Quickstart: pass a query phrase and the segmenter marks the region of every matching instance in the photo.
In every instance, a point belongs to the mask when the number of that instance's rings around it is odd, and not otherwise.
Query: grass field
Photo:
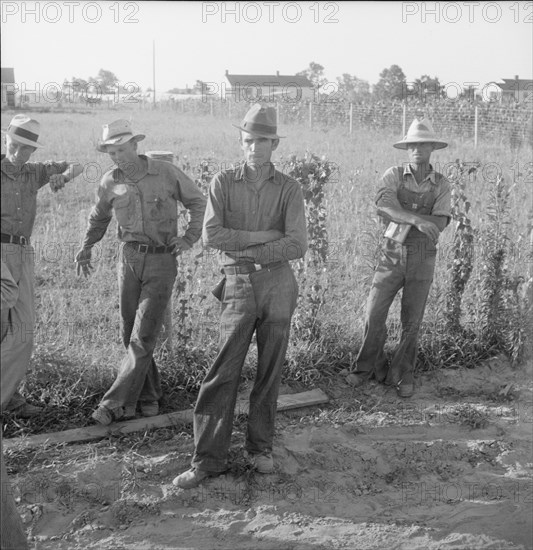
[[[37,322],[32,370],[26,384],[26,394],[53,407],[55,416],[32,421],[32,432],[50,431],[87,423],[90,412],[111,383],[123,354],[119,333],[118,296],[114,255],[118,247],[114,220],[96,256],[95,271],[89,281],[76,276],[73,259],[83,237],[99,178],[111,165],[107,157],[94,149],[103,124],[124,115],[117,111],[89,113],[40,113],[36,116],[42,125],[41,141],[47,146],[35,154],[32,160],[63,159],[87,164],[86,173],[55,195],[47,187],[39,193],[37,220],[32,238],[36,251]],[[352,367],[360,344],[365,303],[371,281],[379,230],[372,201],[381,175],[388,167],[405,161],[405,153],[390,146],[401,136],[357,128],[350,137],[346,130],[281,127],[280,134],[288,136],[281,143],[274,160],[284,162],[292,153],[301,159],[307,151],[326,157],[335,168],[326,188],[327,227],[330,250],[328,260],[318,275],[324,292],[316,318],[321,328],[318,338],[292,338],[284,381],[302,386],[321,381]],[[454,229],[454,223],[442,235],[435,278],[420,339],[422,369],[468,366],[484,355],[499,351],[477,340],[486,300],[482,291],[486,284],[487,260],[495,248],[504,253],[500,285],[508,307],[501,313],[511,333],[513,324],[527,327],[527,304],[522,298],[531,278],[532,172],[531,152],[523,149],[519,155],[498,145],[485,144],[474,150],[472,143],[454,140],[453,136],[441,136],[451,144],[431,159],[439,168],[460,161],[482,163],[475,174],[469,175],[465,190],[472,207],[469,214],[474,230],[474,267],[463,297],[463,322],[470,334],[452,350],[441,345],[446,318],[445,294],[449,291]],[[219,277],[215,256],[198,244],[181,259],[173,303],[174,333],[172,350],[157,350],[163,373],[166,402],[163,410],[177,410],[193,402],[204,373],[216,353],[218,306],[210,291]],[[198,179],[200,162],[207,160],[213,170],[240,159],[237,130],[226,120],[167,112],[133,112],[133,129],[148,136],[140,145],[140,151],[167,150],[177,153],[179,165],[189,165],[191,176]],[[492,198],[498,173],[502,174],[506,188],[510,190],[507,204],[494,213]],[[391,347],[398,335],[399,315],[397,300],[389,318]],[[302,303],[294,321],[297,328],[309,311],[305,284],[301,284]],[[255,352],[250,353],[243,375],[251,377]],[[2,128],[6,127],[13,113],[2,112]],[[6,435],[17,433],[18,426],[7,425]],[[524,284],[512,284],[521,276]],[[524,336],[515,332],[509,338]]]

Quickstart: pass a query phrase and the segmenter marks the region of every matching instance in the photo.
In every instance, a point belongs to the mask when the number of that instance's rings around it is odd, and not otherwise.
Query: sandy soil
[[[172,478],[188,467],[193,447],[191,433],[163,430],[130,438],[127,443],[110,441],[42,450],[16,465],[14,455],[8,460],[21,512],[35,549],[95,549],[154,550],[167,549],[296,550],[337,549],[504,550],[533,548],[532,424],[533,420],[532,364],[515,371],[501,358],[469,371],[448,371],[422,376],[415,397],[402,401],[393,390],[371,384],[362,390],[352,388],[342,376],[336,384],[323,389],[332,397],[329,406],[304,409],[279,414],[274,453],[276,468],[272,476],[252,473],[242,453],[244,421],[237,419],[232,449],[233,467],[229,473],[188,492],[172,487]]]

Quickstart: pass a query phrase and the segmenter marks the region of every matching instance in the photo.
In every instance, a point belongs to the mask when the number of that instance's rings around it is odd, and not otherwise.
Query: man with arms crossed
[[[414,394],[414,372],[416,364],[418,335],[434,273],[438,237],[451,220],[451,188],[446,178],[434,170],[429,161],[433,150],[445,148],[448,144],[436,138],[430,122],[426,119],[420,121],[415,119],[403,140],[394,144],[395,148],[409,151],[409,162],[401,166],[389,168],[383,175],[376,201],[378,213],[387,225],[381,256],[376,268],[367,304],[363,343],[356,360],[354,385],[358,386],[373,376],[380,382],[395,386],[400,397],[408,398]],[[384,348],[387,336],[386,321],[389,309],[396,295],[403,288],[401,307],[402,332],[400,342],[393,356],[389,368]]]
[[[219,250],[226,285],[220,292],[221,308],[219,353],[201,386],[194,413],[195,452],[192,461],[192,468],[174,479],[173,484],[185,489],[196,487],[208,476],[220,474],[226,470],[235,408],[241,372],[254,332],[257,338],[258,360],[256,376],[250,399],[246,446],[248,454],[259,473],[270,473],[273,469],[272,450],[279,383],[288,344],[291,318],[297,303],[298,285],[288,261],[304,257],[307,247],[305,211],[302,191],[298,182],[275,169],[270,157],[279,144],[275,109],[256,104],[249,110],[240,127],[240,144],[246,162],[234,169],[221,171],[212,178],[203,228],[203,239],[206,246]]]

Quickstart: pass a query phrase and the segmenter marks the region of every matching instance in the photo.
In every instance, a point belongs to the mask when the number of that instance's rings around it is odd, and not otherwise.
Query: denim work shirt
[[[49,182],[50,176],[62,173],[68,169],[69,163],[65,161],[57,162],[29,162],[23,165],[19,171],[3,154],[0,161],[1,169],[1,232],[18,237],[22,236],[29,239],[32,233],[36,215],[38,190]]]
[[[223,266],[247,263],[265,264],[302,258],[307,250],[307,232],[304,199],[300,184],[294,179],[277,170],[271,164],[269,177],[258,191],[246,178],[245,163],[233,169],[221,171],[214,175],[210,186],[202,236],[204,245],[220,251],[220,261]],[[284,234],[283,238],[263,244],[255,244],[253,232],[277,230]]]
[[[189,210],[190,220],[183,238],[186,243],[191,246],[200,238],[206,200],[204,196],[192,179],[176,166],[169,162],[152,159],[140,154],[147,164],[146,172],[136,181],[130,180],[119,167],[105,173],[97,190],[97,201],[90,214],[87,231],[83,247],[89,247],[102,239],[111,220],[113,209],[117,218],[119,239],[124,242],[136,242],[158,246],[169,246],[172,238],[177,237],[178,227],[178,201]]]

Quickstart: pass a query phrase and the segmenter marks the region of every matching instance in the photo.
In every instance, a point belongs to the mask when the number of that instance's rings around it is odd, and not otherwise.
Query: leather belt
[[[223,273],[227,275],[242,274],[246,274],[251,273],[265,269],[269,269],[268,270],[282,266],[287,262],[276,262],[269,264],[247,264],[226,266],[222,268]]]
[[[132,248],[137,252],[144,254],[163,254],[170,253],[174,250],[175,246],[154,246],[146,244],[135,242],[128,242],[124,243],[130,248]]]
[[[1,233],[1,242],[3,243],[7,243],[23,245],[28,245],[30,240],[23,236],[18,236]]]

